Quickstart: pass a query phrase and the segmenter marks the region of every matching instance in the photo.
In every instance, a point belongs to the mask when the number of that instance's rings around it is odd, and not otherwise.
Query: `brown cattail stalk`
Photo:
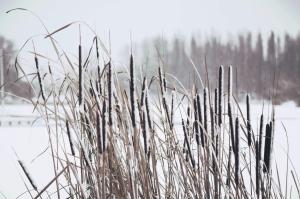
[[[184,134],[185,142],[186,144],[189,157],[190,157],[193,168],[195,167],[195,162],[193,157],[192,154],[189,141],[188,138],[187,131],[186,133],[186,128],[183,118],[182,120],[182,125]]]
[[[240,140],[239,133],[239,120],[237,116],[235,124],[235,182],[237,189],[238,192],[239,180],[239,169],[240,165],[239,152],[239,138]]]
[[[197,94],[197,109],[198,117],[200,125],[200,135],[202,148],[204,145],[204,137],[203,126],[202,113],[201,109],[200,96],[201,95]]]
[[[148,126],[151,131],[152,131],[152,127],[150,115],[149,103],[148,98],[148,90],[147,90],[145,98],[146,111],[147,115]]]
[[[140,104],[141,102],[141,107],[143,107],[144,103],[144,99],[146,87],[146,77],[144,77],[143,79],[142,88],[141,97],[141,101]]]
[[[102,109],[102,144],[103,150],[101,151],[105,152],[106,148],[106,102],[104,99]]]
[[[80,44],[78,49],[79,53],[79,67],[78,65],[79,69],[79,96],[78,101],[79,99],[79,105],[81,105],[83,100],[83,77],[82,62],[82,48]]]
[[[251,133],[251,128],[250,113],[250,98],[248,93],[246,97],[246,101],[247,117],[247,123],[246,121],[247,129],[247,134],[248,146],[250,147],[252,142]]]
[[[143,138],[144,142],[144,149],[145,155],[147,155],[148,149],[147,142],[147,138],[146,123],[146,119],[145,112],[146,111],[142,110],[142,118],[141,122]]]
[[[269,123],[271,124],[267,124],[266,129],[265,143],[264,158],[264,163],[263,172],[269,174],[270,172],[271,155],[272,151],[272,122]]]
[[[204,128],[205,132],[204,139],[204,143],[206,146],[206,140],[207,140],[206,138],[207,134],[206,136],[208,129],[208,91],[206,87],[204,90],[204,98],[203,96],[204,100]]]
[[[67,119],[66,122],[66,124],[67,134],[69,142],[72,155],[75,156],[75,152],[73,143],[69,127],[69,123]]]
[[[101,121],[99,120],[101,120],[99,111],[97,111],[96,114],[96,125],[97,141],[98,153],[102,154],[103,147],[102,146],[101,133],[101,129],[100,124],[101,126]]]
[[[108,67],[108,72],[107,76],[108,86],[108,120],[109,118],[108,123],[110,127],[111,127],[113,123],[112,120],[112,74],[111,63],[109,60]]]
[[[228,103],[231,103],[232,93],[232,66],[230,65],[228,69]]]
[[[260,118],[260,122],[259,137],[259,144],[258,148],[259,146],[258,150],[259,149],[258,153],[259,161],[261,161],[262,149],[262,142],[263,128],[263,113]]]
[[[37,191],[37,187],[33,179],[27,169],[24,164],[21,160],[18,160],[18,162],[23,171],[31,185],[35,191]]]
[[[196,141],[197,145],[200,145],[199,134],[199,125],[198,114],[197,109],[198,111],[197,104],[197,99],[195,98],[193,99],[194,109],[194,119],[195,117],[194,122],[194,126]]]
[[[44,92],[44,89],[42,80],[39,68],[38,58],[35,56],[35,63],[37,71],[37,75],[39,83],[41,95],[45,103],[46,100]]]
[[[230,132],[231,144],[233,151],[234,153],[235,151],[235,140],[234,136],[235,136],[234,132],[233,119],[231,107],[231,103],[228,103],[228,110],[229,122]]]
[[[135,129],[136,126],[135,111],[135,87],[134,70],[133,60],[133,56],[131,53],[130,58],[130,94],[131,110],[131,117],[132,125]]]
[[[223,89],[223,79],[224,73],[223,75],[224,71],[223,73],[223,67],[222,64],[219,68],[219,86],[218,84],[219,88],[218,89],[219,93],[218,102],[219,100],[218,110],[219,114],[218,115],[219,117],[218,122],[220,126],[222,123],[222,105]]]
[[[256,160],[256,191],[257,199],[259,199],[260,187],[260,167],[259,152],[259,144],[257,140],[255,143]]]
[[[227,177],[226,184],[229,188],[230,190],[231,176],[231,161],[232,151],[232,147],[229,147],[228,161],[227,168]]]

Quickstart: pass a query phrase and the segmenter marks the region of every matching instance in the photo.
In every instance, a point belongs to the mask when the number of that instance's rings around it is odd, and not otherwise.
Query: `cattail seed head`
[[[218,115],[219,117],[218,122],[220,126],[222,123],[222,103],[223,91],[223,87],[224,75],[223,68],[222,64],[219,68],[219,83],[218,88],[219,86],[218,90],[219,94],[218,101],[219,101],[218,110]]]
[[[251,128],[250,113],[250,99],[249,94],[247,94],[246,99],[247,115],[247,124],[246,122],[247,128],[247,135],[248,145],[250,148],[252,141]]]
[[[235,181],[237,188],[239,184],[239,169],[240,165],[239,154],[239,138],[240,140],[239,135],[239,120],[237,116],[235,124]]]

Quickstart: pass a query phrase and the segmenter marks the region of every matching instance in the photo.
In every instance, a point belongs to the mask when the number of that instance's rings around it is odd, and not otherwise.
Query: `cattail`
[[[200,145],[199,134],[199,126],[198,115],[197,110],[198,110],[197,106],[197,102],[196,98],[193,99],[194,107],[194,119],[195,117],[194,121],[195,119],[194,124],[195,133],[196,141],[197,145]]]
[[[234,131],[233,120],[231,107],[231,103],[229,101],[228,106],[228,110],[229,122],[230,132],[231,144],[233,151],[234,153],[235,151],[235,146]]]
[[[51,67],[49,61],[48,64],[48,70],[50,75],[52,76],[52,72]]]
[[[75,156],[75,152],[73,143],[69,127],[69,123],[67,119],[66,121],[66,125],[67,133],[68,138],[71,151],[72,155]]]
[[[145,78],[144,76],[142,85],[141,100],[141,106],[142,108],[144,104],[144,100],[146,85],[146,76]]]
[[[217,111],[216,109],[218,109],[218,91],[219,90],[215,89],[215,110],[214,114],[212,114],[216,117],[213,117],[216,124],[217,126],[218,117],[217,119],[218,110]],[[215,152],[217,158],[218,156],[218,149],[219,145],[218,147],[219,136],[217,132],[214,139],[214,136],[213,138],[215,142]],[[215,125],[213,125],[213,128],[215,128]]]
[[[142,125],[142,130],[144,142],[144,150],[146,156],[147,153],[147,149],[148,151],[147,144],[147,139],[146,124],[146,119],[144,110],[142,110],[142,121],[141,119]]]
[[[218,120],[218,90],[219,89],[215,88],[214,93],[214,108],[215,112],[214,113],[216,124],[217,126]]]
[[[185,124],[183,118],[182,120],[182,124],[184,135],[185,142],[188,150],[187,149],[188,153],[189,157],[190,157],[193,168],[195,167],[195,162],[192,155],[190,146],[187,133],[186,130]]]
[[[27,178],[29,181],[34,190],[37,191],[37,187],[33,179],[27,169],[24,164],[21,160],[18,160],[18,162]]]
[[[130,93],[131,109],[131,117],[132,125],[135,129],[136,126],[135,111],[135,92],[134,88],[135,86],[134,73],[133,56],[131,53],[130,58]]]
[[[259,152],[259,144],[257,140],[255,143],[256,160],[256,194],[258,199],[259,199],[260,187],[260,167]]]
[[[232,94],[232,66],[230,65],[228,69],[228,102],[231,102]]]
[[[226,184],[230,189],[231,175],[231,161],[232,151],[232,147],[229,147],[228,161],[227,168],[227,177]]]
[[[247,116],[247,121],[246,126],[247,124],[247,134],[248,146],[250,147],[252,142],[251,135],[251,129],[250,114],[250,98],[248,94],[247,94],[246,98],[246,102]]]
[[[97,90],[100,94],[101,96],[102,92],[101,79],[101,71],[99,63],[99,59],[98,61],[97,68],[97,79],[98,83],[96,84],[98,88],[99,87]]]
[[[187,116],[186,125],[185,129],[184,129],[188,137],[189,134],[189,132],[190,120],[189,122],[190,114],[190,108],[188,105],[187,110]],[[187,141],[185,138],[184,143],[184,145],[183,146],[185,152],[185,147],[187,143]],[[187,159],[188,161],[188,157],[187,155]]]
[[[197,94],[197,109],[199,110],[197,110],[199,122],[200,124],[200,134],[202,148],[204,145],[204,136],[203,127],[202,114],[201,109],[200,96],[201,95]]]
[[[112,126],[112,76],[111,63],[109,60],[108,65],[108,73],[107,77],[108,85],[108,108],[109,126]]]
[[[208,130],[208,92],[206,87],[204,90],[204,126],[205,132],[204,139],[204,143],[206,146],[206,136],[207,136],[206,134]]]
[[[219,114],[218,115],[219,117],[218,122],[220,126],[222,123],[222,105],[223,89],[223,76],[224,76],[223,72],[223,68],[222,64],[219,68],[219,86],[218,84],[219,88],[218,89],[219,93],[218,102],[219,100],[218,110]]]
[[[96,44],[96,55],[98,61],[99,59],[99,54],[98,41],[97,37],[95,38]]]
[[[164,91],[166,92],[167,85],[166,82],[166,76],[164,71],[163,79],[163,83]]]
[[[162,71],[161,67],[158,68],[159,78],[160,86],[162,95],[164,95],[165,90],[164,87],[164,81],[162,75]]]
[[[37,75],[40,87],[41,93],[41,95],[45,103],[46,100],[44,92],[44,89],[42,80],[39,68],[38,58],[35,56],[35,63],[37,71]]]
[[[82,62],[82,53],[81,44],[80,44],[78,49],[79,53],[79,98],[78,96],[79,105],[81,105],[83,101],[83,77]]]
[[[240,164],[239,159],[239,138],[240,140],[239,135],[239,120],[237,116],[235,124],[235,183],[237,188],[239,185],[239,162]]]
[[[173,130],[174,122],[174,91],[172,91],[171,96],[171,120],[172,128]]]
[[[259,161],[261,161],[261,157],[262,143],[263,128],[263,114],[261,114],[260,121],[259,137],[259,143],[258,150],[259,148],[258,155]]]
[[[269,123],[271,124],[267,124],[266,129],[265,143],[264,158],[264,163],[263,172],[265,173],[269,173],[270,171],[271,154],[272,152],[272,122]]]
[[[151,120],[150,116],[150,112],[148,98],[148,90],[147,90],[145,98],[146,111],[147,115],[148,126],[150,130],[151,129],[152,130]]]
[[[105,152],[106,148],[106,102],[104,99],[102,109],[102,144],[103,150],[101,151]]]
[[[100,114],[98,110],[96,113],[96,125],[97,141],[98,151],[101,155],[102,153],[102,144],[101,137],[101,133],[100,122],[101,124],[100,118]]]

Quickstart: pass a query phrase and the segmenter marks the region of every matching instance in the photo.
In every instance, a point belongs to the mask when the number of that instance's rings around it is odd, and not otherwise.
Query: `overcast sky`
[[[147,37],[162,34],[168,37],[175,34],[188,35],[202,33],[206,34],[213,31],[223,35],[230,33],[237,33],[249,30],[255,32],[261,31],[266,34],[273,30],[279,33],[289,32],[294,35],[298,33],[300,29],[300,0],[207,0],[153,0],[149,1],[141,0],[74,0],[0,0],[0,34],[14,41],[19,48],[30,36],[44,32],[41,26],[35,18],[29,15],[19,12],[7,14],[4,12],[10,9],[18,7],[30,9],[40,16],[51,32],[52,31],[70,22],[78,20],[82,20],[86,22],[101,35],[107,35],[108,30],[110,30],[112,44],[112,48],[119,49],[130,42],[130,31],[134,41],[140,41]]]

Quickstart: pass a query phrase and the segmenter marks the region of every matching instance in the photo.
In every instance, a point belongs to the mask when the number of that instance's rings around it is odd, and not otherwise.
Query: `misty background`
[[[252,1],[240,1],[236,0],[222,1],[215,0],[211,1],[169,1],[139,1],[135,0],[125,1],[116,0],[108,1],[73,1],[69,0],[61,1],[55,0],[51,1],[45,0],[38,1],[30,0],[2,0],[0,11],[1,36],[0,47],[4,49],[5,82],[9,82],[5,89],[19,96],[29,98],[33,95],[27,83],[10,83],[19,76],[14,72],[13,65],[14,55],[29,38],[46,34],[41,23],[31,14],[20,12],[6,13],[9,9],[18,8],[25,8],[33,12],[40,17],[50,32],[55,30],[73,21],[84,21],[97,32],[106,46],[111,49],[112,57],[117,64],[122,66],[127,65],[129,52],[132,47],[136,57],[136,61],[140,67],[147,68],[147,72],[151,75],[151,67],[155,69],[159,62],[157,56],[163,59],[165,70],[177,76],[185,86],[191,85],[195,75],[191,63],[191,59],[204,80],[205,74],[205,58],[211,80],[216,77],[216,67],[220,65],[232,65],[235,69],[236,93],[238,98],[239,91],[252,93],[257,99],[266,99],[274,97],[277,104],[293,99],[299,106],[300,93],[298,88],[300,71],[300,38],[299,34],[300,2],[296,0],[282,1],[278,0]],[[78,37],[77,27],[55,35],[63,48],[75,54]],[[33,59],[31,54],[22,57],[23,65],[29,71],[34,68],[31,64]],[[39,42],[38,51],[42,51],[48,48],[43,42]],[[92,43],[86,36],[86,47]],[[44,53],[50,56],[49,52]]]

